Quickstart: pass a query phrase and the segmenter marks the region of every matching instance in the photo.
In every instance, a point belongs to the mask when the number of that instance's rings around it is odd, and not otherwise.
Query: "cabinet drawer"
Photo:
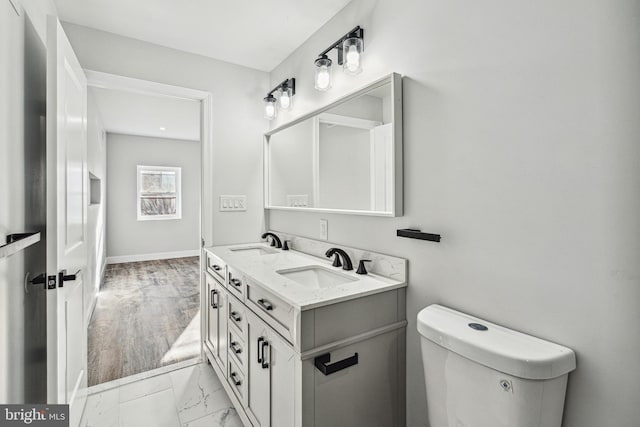
[[[232,295],[230,295],[228,300],[229,308],[228,310],[230,322],[228,323],[235,325],[243,335],[246,331],[246,317],[245,306],[237,298]]]
[[[228,381],[237,398],[244,404],[246,401],[246,395],[247,385],[245,380],[245,376],[233,360],[234,359],[229,359],[228,366]]]
[[[229,334],[228,340],[229,344],[228,348],[229,348],[230,359],[233,359],[237,364],[242,373],[246,375],[247,369],[246,370],[247,362],[247,347],[244,340],[241,335],[236,332],[235,328],[229,328],[228,332]]]
[[[254,284],[249,280],[245,279],[246,285],[247,305],[249,306],[277,331],[292,343],[295,341],[295,309],[289,304],[285,302],[268,291]]]
[[[228,288],[232,294],[233,294],[241,300],[244,300],[245,293],[245,279],[239,271],[231,267],[228,267]]]
[[[220,280],[224,285],[226,274],[226,263],[216,256],[205,250],[206,256],[206,270],[215,277]]]

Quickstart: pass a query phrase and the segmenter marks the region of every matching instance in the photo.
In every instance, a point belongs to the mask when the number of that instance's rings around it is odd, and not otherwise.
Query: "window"
[[[181,219],[181,168],[177,167],[145,166],[137,165],[137,220],[152,220]]]

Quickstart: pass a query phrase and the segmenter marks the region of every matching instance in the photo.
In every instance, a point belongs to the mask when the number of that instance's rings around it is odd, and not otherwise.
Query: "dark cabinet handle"
[[[214,264],[215,265],[212,265],[213,270],[218,271],[222,270],[220,269],[222,268],[218,265]]]
[[[230,281],[231,284],[236,287],[240,287],[241,285],[241,281],[239,279],[235,278],[231,278]]]
[[[261,356],[261,344],[264,340],[264,337],[259,337],[257,341],[257,363],[261,363],[260,364],[264,361],[263,360]]]
[[[219,294],[217,290],[211,290],[210,295],[210,304],[212,308],[217,309],[219,305],[216,303],[215,299],[215,295]]]
[[[261,345],[261,351],[262,361],[261,366],[263,369],[267,369],[269,366],[269,364],[266,359],[265,354],[265,348],[268,348],[269,344],[266,340],[264,340]]]
[[[235,321],[236,322],[240,322],[242,319],[240,315],[236,312],[231,312],[230,315],[231,319]]]
[[[240,386],[241,384],[241,382],[238,376],[235,372],[232,372],[231,375],[230,375],[233,382],[236,386]]]
[[[330,360],[330,353],[329,353],[319,356],[314,359],[315,367],[319,370],[325,375],[329,375],[352,366],[358,364],[358,353],[356,353],[352,356],[337,362],[329,364]]]
[[[233,351],[237,354],[239,354],[243,351],[237,342],[231,342],[230,346]]]
[[[270,302],[265,299],[260,299],[257,301],[260,306],[266,310],[269,311],[273,310],[273,306]]]

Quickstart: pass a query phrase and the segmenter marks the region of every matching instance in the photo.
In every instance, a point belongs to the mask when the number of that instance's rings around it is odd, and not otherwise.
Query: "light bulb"
[[[329,85],[330,81],[330,77],[329,72],[326,68],[319,70],[317,77],[317,87],[320,89],[327,89]]]
[[[356,72],[359,67],[360,63],[360,55],[355,45],[350,45],[346,57],[346,65],[350,72]]]
[[[344,54],[343,71],[348,74],[353,75],[359,74],[362,70],[362,63],[363,42],[361,38],[354,37],[346,39],[343,43],[343,50]]]
[[[325,91],[331,88],[332,78],[331,74],[332,66],[332,61],[324,55],[315,60],[315,89],[321,91]]]
[[[276,116],[276,98],[271,95],[268,95],[268,96],[264,98],[264,106],[265,110],[264,117],[269,120],[273,120]]]
[[[266,112],[267,117],[274,117],[275,113],[275,108],[273,104],[268,104],[266,107],[265,114]]]
[[[288,91],[283,91],[281,95],[279,100],[281,108],[284,110],[288,110],[290,108],[291,104],[291,99],[288,93]]]

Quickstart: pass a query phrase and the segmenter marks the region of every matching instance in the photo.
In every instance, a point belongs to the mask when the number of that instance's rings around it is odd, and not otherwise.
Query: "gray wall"
[[[353,1],[270,74],[272,84],[294,75],[298,81],[295,114],[303,114],[394,70],[404,75],[405,217],[394,219],[287,212],[270,213],[271,228],[317,238],[319,217],[329,219],[329,240],[409,258],[407,358],[408,426],[427,426],[424,384],[416,318],[418,310],[432,303],[440,303],[522,331],[569,346],[577,352],[578,367],[569,380],[564,426],[569,427],[636,426],[640,417],[640,370],[637,365],[640,348],[640,137],[640,2],[633,0],[598,2],[541,0],[537,2],[481,1]],[[313,91],[313,62],[318,53],[357,23],[365,28],[364,72],[355,78],[335,70],[333,89],[325,93]],[[395,229],[412,226],[444,235],[440,244],[395,237]]]
[[[213,121],[212,125],[214,168],[212,183],[215,204],[212,218],[207,218],[213,226],[213,243],[253,242],[258,239],[264,224],[262,189],[262,134],[266,129],[261,100],[269,89],[267,73],[236,65],[76,25],[64,23],[64,28],[83,67],[92,70],[211,92],[213,99]],[[247,195],[247,212],[221,212],[217,209],[219,196],[224,194]]]
[[[200,230],[201,146],[200,142],[135,136],[107,133],[107,257],[112,257],[198,250],[200,246]],[[137,221],[137,165],[181,167],[182,195],[182,218],[173,220]]]
[[[106,133],[103,126],[93,93],[90,89],[88,93],[87,110],[87,157],[88,171],[100,180],[100,198],[99,203],[89,205],[88,209],[87,234],[87,241],[89,249],[88,260],[89,280],[85,281],[85,311],[89,317],[101,282],[106,262],[106,196],[107,173],[106,163],[107,159],[106,146]],[[94,191],[90,186],[89,190]]]
[[[52,1],[24,0],[16,3],[19,16],[8,1],[0,2],[0,100],[0,244],[4,243],[6,234],[28,231],[45,231],[45,186],[46,50],[46,14],[57,14]],[[22,288],[26,272],[30,272],[32,277],[46,270],[46,243],[42,241],[38,244],[0,261],[0,403],[16,403],[45,401],[46,395],[46,325],[44,315],[46,308],[45,290],[40,286],[32,287],[27,295]]]

